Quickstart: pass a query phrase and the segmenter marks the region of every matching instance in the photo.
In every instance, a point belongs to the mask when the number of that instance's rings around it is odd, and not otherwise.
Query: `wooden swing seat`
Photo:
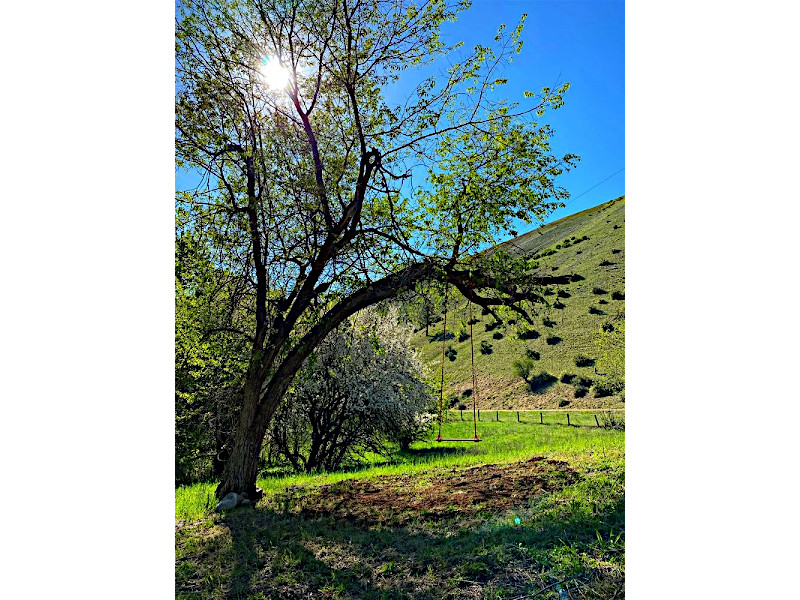
[[[477,437],[473,438],[443,438],[437,437],[436,441],[439,442],[478,442],[483,441]]]

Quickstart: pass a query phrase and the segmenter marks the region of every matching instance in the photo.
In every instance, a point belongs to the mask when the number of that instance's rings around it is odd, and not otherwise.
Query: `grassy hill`
[[[478,407],[482,409],[583,408],[595,407],[624,408],[624,393],[601,397],[595,386],[599,377],[596,361],[601,358],[595,340],[601,327],[614,328],[625,322],[625,250],[624,241],[625,203],[624,196],[551,223],[504,243],[500,247],[509,252],[538,257],[541,273],[578,274],[585,278],[553,289],[547,297],[548,304],[538,308],[533,328],[539,335],[534,339],[520,339],[519,332],[531,326],[512,319],[495,328],[493,315],[482,315],[480,307],[472,307],[477,323],[473,325]],[[470,340],[459,331],[468,331],[468,305],[462,299],[449,303],[448,330],[456,335],[445,343],[456,351],[454,360],[445,360],[445,396],[455,402],[462,402],[471,408]],[[438,380],[441,367],[441,347],[442,321],[429,328],[428,336],[423,329],[414,335],[412,342]],[[531,377],[538,376],[539,385],[532,385],[514,372],[514,362],[530,357],[533,365]],[[492,345],[492,353],[483,355],[480,350],[482,342]],[[589,393],[582,397],[575,397],[579,387],[590,388]],[[581,362],[575,363],[580,356],[590,360]]]

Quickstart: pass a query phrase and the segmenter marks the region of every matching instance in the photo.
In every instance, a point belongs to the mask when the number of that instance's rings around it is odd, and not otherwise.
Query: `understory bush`
[[[480,352],[483,354],[487,355],[492,353],[493,351],[493,345],[485,340],[484,339],[481,343],[480,348]]]
[[[409,344],[409,331],[399,326],[397,310],[391,309],[383,316],[376,310],[364,310],[332,332],[306,361],[274,417],[267,438],[271,458],[287,462],[296,470],[308,472],[337,470],[345,464],[357,462],[368,451],[387,455],[392,442],[404,448],[427,433],[431,419],[433,402],[423,376],[422,366]]]

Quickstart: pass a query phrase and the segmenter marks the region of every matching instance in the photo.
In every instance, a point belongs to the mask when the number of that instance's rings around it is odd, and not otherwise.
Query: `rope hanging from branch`
[[[473,405],[473,420],[474,438],[442,438],[443,406],[444,372],[445,347],[447,336],[447,306],[449,285],[445,287],[444,302],[444,320],[442,340],[441,375],[438,431],[437,442],[477,442],[481,441],[478,436],[477,429],[477,398],[475,368],[474,353],[473,326],[472,302],[468,300],[469,304],[469,318],[472,378],[473,385],[472,389]]]

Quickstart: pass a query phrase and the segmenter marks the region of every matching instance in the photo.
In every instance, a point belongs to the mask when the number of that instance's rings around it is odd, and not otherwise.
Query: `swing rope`
[[[471,363],[473,387],[472,389],[474,438],[442,438],[443,404],[444,368],[445,349],[447,328],[447,303],[449,286],[446,286],[444,300],[444,320],[442,344],[441,375],[439,413],[439,424],[437,442],[455,441],[457,442],[482,441],[478,438],[477,427],[477,398],[474,353],[472,303],[469,301],[469,323],[470,331]]]

